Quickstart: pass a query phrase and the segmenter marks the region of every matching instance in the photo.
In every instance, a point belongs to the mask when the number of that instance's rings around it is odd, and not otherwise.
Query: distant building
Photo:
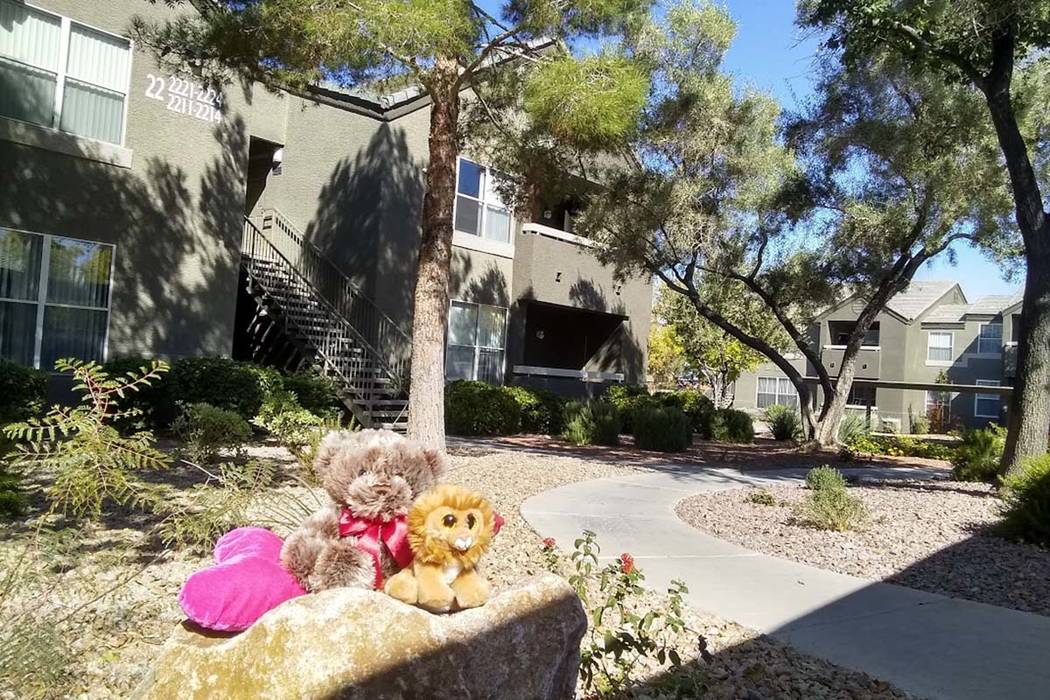
[[[892,298],[867,334],[857,360],[856,378],[863,379],[925,383],[934,383],[946,377],[950,384],[999,386],[1013,384],[1016,360],[1016,347],[1020,329],[1021,295],[984,297],[970,304],[957,282],[945,281],[912,282],[908,289]],[[854,384],[849,396],[849,408],[872,413],[883,428],[909,432],[913,417],[929,416],[937,428],[949,425],[977,426],[1004,421],[1006,401],[998,394],[965,393],[893,388],[861,383]],[[846,342],[864,302],[851,297],[820,314],[810,332],[828,372],[835,377]],[[735,402],[736,407],[761,409],[774,403],[797,405],[798,395],[784,374],[770,362],[737,380]],[[805,376],[816,377],[815,369],[798,353],[791,362]]]

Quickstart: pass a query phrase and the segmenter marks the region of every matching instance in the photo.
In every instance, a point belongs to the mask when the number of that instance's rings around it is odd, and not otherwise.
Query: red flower
[[[624,574],[630,574],[635,571],[634,560],[631,554],[627,553],[623,553],[620,557],[620,563],[621,569]]]
[[[546,549],[553,549],[556,545],[555,539],[551,537],[547,537],[542,540],[543,547]]]

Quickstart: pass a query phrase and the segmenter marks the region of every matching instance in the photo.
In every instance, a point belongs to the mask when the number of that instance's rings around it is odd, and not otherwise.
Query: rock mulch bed
[[[773,506],[756,504],[747,499],[757,489],[737,489],[699,495],[684,500],[676,506],[679,517],[701,530],[756,551],[863,578],[879,579],[930,592],[1050,616],[1050,551],[1031,545],[1014,543],[995,536],[991,530],[998,519],[999,500],[989,485],[948,481],[896,481],[892,482],[866,482],[849,489],[866,504],[870,517],[860,531],[828,532],[801,525],[793,519],[793,506],[807,494],[803,487],[779,486],[766,489],[778,502]]]
[[[182,617],[175,598],[184,579],[207,562],[207,557],[187,552],[168,552],[157,541],[142,534],[149,524],[124,516],[84,530],[68,531],[74,545],[65,557],[64,571],[45,570],[22,594],[31,600],[48,600],[47,614],[78,609],[68,660],[75,682],[68,694],[82,698],[124,697],[138,684],[163,643]],[[704,612],[687,611],[687,623],[706,639],[709,661],[699,660],[697,638],[683,635],[678,646],[689,671],[701,679],[706,697],[718,699],[801,698],[907,698],[905,694],[880,681],[798,653],[780,643]],[[497,588],[546,570],[538,536],[526,525],[517,508],[529,496],[565,483],[630,473],[637,469],[607,461],[532,454],[486,447],[458,447],[451,449],[453,466],[447,480],[485,492],[507,521],[485,559],[486,574]],[[0,545],[0,560],[17,554],[32,529],[24,526]],[[639,691],[639,697],[661,698],[658,683]],[[126,579],[132,581],[95,602],[97,593]],[[0,686],[0,698],[28,697]],[[268,451],[252,448],[252,457],[275,458]],[[194,478],[179,478],[178,487],[189,487]],[[662,605],[663,597],[647,593],[648,599]],[[285,454],[280,461],[293,464]]]

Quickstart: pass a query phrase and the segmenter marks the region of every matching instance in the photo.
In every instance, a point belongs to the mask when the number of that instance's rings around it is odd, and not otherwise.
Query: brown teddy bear
[[[407,538],[406,516],[415,498],[433,485],[446,469],[446,458],[437,450],[427,449],[391,431],[369,429],[356,432],[339,431],[328,434],[320,443],[314,467],[322,485],[334,502],[317,511],[285,540],[281,553],[281,563],[309,592],[344,586],[382,589],[383,581],[411,563],[412,555]]]

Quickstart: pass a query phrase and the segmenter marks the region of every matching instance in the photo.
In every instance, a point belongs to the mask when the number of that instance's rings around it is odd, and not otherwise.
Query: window
[[[974,401],[974,417],[999,419],[1001,402],[999,395],[995,394],[975,394]],[[999,386],[999,380],[984,380],[978,379],[975,383],[981,386]]]
[[[0,115],[116,144],[122,144],[132,49],[128,40],[93,29],[64,18],[9,0],[0,0]]]
[[[977,353],[1001,354],[1003,327],[1001,323],[986,323],[979,326]]]
[[[108,324],[113,246],[55,236],[0,229],[0,358],[47,370],[52,369],[56,359],[67,357],[100,361],[104,359]]]
[[[953,359],[953,333],[949,332],[934,332],[932,331],[928,333],[928,353],[927,360],[931,362],[946,362],[950,363]]]
[[[488,168],[461,157],[458,164],[457,195],[455,203],[454,226],[456,231],[478,236],[488,240],[505,243],[510,243],[511,219],[510,211],[499,197],[493,172]]]
[[[846,402],[848,406],[867,407],[874,407],[876,404],[876,394],[877,388],[874,386],[854,383],[851,386]]]
[[[776,404],[798,408],[798,394],[789,379],[774,377],[758,377],[757,398],[756,404],[758,408],[764,408]]]
[[[450,380],[459,379],[478,380],[498,385],[503,383],[505,329],[506,325],[506,309],[501,307],[453,301],[450,308],[446,360],[446,378]]]

